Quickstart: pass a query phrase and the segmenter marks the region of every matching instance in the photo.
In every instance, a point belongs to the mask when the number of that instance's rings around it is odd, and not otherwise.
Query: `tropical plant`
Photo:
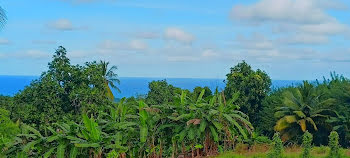
[[[341,157],[340,152],[339,140],[339,136],[337,132],[336,131],[332,131],[329,136],[329,143],[330,151],[328,157],[329,158],[339,158]]]
[[[187,143],[191,146],[192,156],[193,154],[193,150],[197,144],[203,145],[203,155],[212,155],[216,153],[221,146],[219,146],[219,141],[224,139],[224,149],[229,143],[232,147],[235,140],[238,136],[242,137],[243,139],[247,139],[248,135],[252,132],[253,128],[251,124],[248,120],[248,116],[238,110],[238,106],[233,104],[238,95],[232,99],[226,101],[222,93],[216,92],[212,98],[207,102],[203,100],[203,96],[206,90],[202,90],[201,94],[198,96],[197,100],[193,101],[189,101],[185,99],[186,97],[185,93],[182,93],[179,102],[178,107],[188,107],[184,110],[178,110],[169,118],[175,121],[183,121],[186,125],[182,131],[178,135],[178,139],[174,139],[179,142],[183,142],[185,138],[184,136],[187,136]],[[196,155],[199,156],[199,147]]]
[[[292,90],[284,92],[283,97],[283,105],[277,108],[277,112],[275,113],[275,117],[279,119],[276,123],[275,128],[276,131],[281,132],[283,140],[288,140],[303,132],[307,130],[312,131],[318,131],[318,124],[324,123],[330,116],[334,116],[337,114],[332,110],[328,108],[334,104],[334,100],[329,98],[330,99],[321,100],[320,97],[321,95],[317,93],[313,85],[306,81],[302,85]]]
[[[117,66],[114,65],[109,68],[109,62],[104,61],[100,61],[100,63],[102,67],[103,78],[104,78],[107,91],[107,96],[112,100],[114,100],[114,96],[112,92],[111,88],[116,89],[119,93],[121,92],[119,88],[115,85],[118,84],[120,84],[120,80],[118,79],[118,75],[114,72],[118,69]]]
[[[283,143],[280,137],[280,134],[277,132],[276,132],[273,137],[272,146],[272,148],[269,154],[268,153],[268,158],[282,158],[283,156]]]
[[[312,141],[313,137],[312,138],[312,134],[311,134],[307,131],[306,131],[303,136],[303,141],[302,145],[303,149],[302,153],[301,158],[311,158]]]
[[[80,120],[81,114],[84,112],[96,114],[100,110],[112,103],[106,96],[105,80],[101,74],[102,70],[102,66],[96,62],[86,62],[84,66],[76,65],[71,65],[70,60],[67,56],[67,50],[63,47],[59,47],[56,51],[51,62],[48,65],[49,69],[41,75],[39,79],[32,81],[31,84],[14,96],[14,105],[10,108],[12,119],[16,120],[20,119],[25,123],[40,128],[41,133],[48,126],[58,120],[62,121],[65,116],[73,120]]]
[[[327,120],[327,122],[333,125],[333,130],[338,132],[340,136],[342,136],[340,141],[342,145],[347,145],[349,140],[350,140],[350,117],[348,116],[338,116],[336,117],[331,117],[331,118]]]
[[[177,88],[170,84],[168,84],[166,80],[160,80],[156,81],[153,81],[149,83],[148,88],[149,86],[149,91],[146,98],[146,103],[151,105],[170,104],[173,102],[175,97],[179,94],[181,94],[181,89],[179,88]]]
[[[9,112],[6,110],[0,108],[0,157],[4,155],[1,154],[6,151],[9,143],[13,141],[15,136],[19,133],[20,129],[19,128],[18,122],[16,123],[12,122],[9,117]]]

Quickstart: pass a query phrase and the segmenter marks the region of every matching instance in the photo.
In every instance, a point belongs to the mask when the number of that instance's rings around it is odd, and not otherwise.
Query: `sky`
[[[291,80],[307,80],[326,77],[333,71],[350,78],[350,1],[346,0],[197,0],[179,0],[173,1],[155,0],[6,0],[0,0],[0,6],[6,11],[8,22],[0,32],[0,75],[24,75],[39,76],[42,72],[48,70],[47,65],[58,46],[64,46],[68,51],[68,56],[73,64],[82,64],[88,61],[105,60],[118,67],[117,73],[123,77],[211,78],[224,78],[231,67],[244,60],[254,68],[266,71],[272,79]]]

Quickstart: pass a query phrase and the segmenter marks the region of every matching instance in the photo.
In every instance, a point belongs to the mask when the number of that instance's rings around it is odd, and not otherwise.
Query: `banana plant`
[[[25,124],[21,124],[20,129],[21,129],[21,133],[16,136],[13,142],[8,143],[7,146],[10,149],[6,151],[5,155],[16,155],[16,157],[24,158],[25,157],[29,156],[34,157],[38,157],[45,148],[43,145],[43,143],[46,139],[38,130]]]

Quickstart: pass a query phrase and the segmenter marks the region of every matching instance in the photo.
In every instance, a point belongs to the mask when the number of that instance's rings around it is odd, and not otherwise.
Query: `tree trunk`
[[[194,154],[193,145],[191,145],[191,148],[192,158],[194,158]]]

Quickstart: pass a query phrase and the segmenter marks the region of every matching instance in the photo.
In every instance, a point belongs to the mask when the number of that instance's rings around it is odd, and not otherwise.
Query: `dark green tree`
[[[91,113],[97,112],[101,105],[106,105],[111,104],[106,95],[106,90],[105,81],[103,76],[102,65],[96,62],[87,62],[84,66],[76,65],[71,65],[69,58],[66,57],[67,52],[65,48],[59,47],[56,51],[52,61],[48,64],[50,69],[42,74],[40,78],[34,81],[22,91],[15,96],[14,101],[15,106],[12,110],[12,119],[20,119],[25,123],[36,126],[34,127],[48,125],[58,120],[61,120],[66,117],[72,119],[76,119],[83,111]]]
[[[172,85],[168,84],[166,80],[160,80],[158,81],[153,81],[149,83],[149,91],[146,98],[146,103],[149,104],[157,104],[155,105],[165,104],[173,102],[175,96],[181,94],[181,89],[179,88],[177,88]]]
[[[238,64],[234,67],[232,67],[230,72],[225,76],[227,77],[226,81],[226,86],[224,91],[227,99],[231,99],[237,91],[240,95],[237,101],[238,105],[242,108],[240,110],[245,113],[249,116],[251,122],[256,126],[258,122],[258,117],[257,113],[262,109],[262,103],[263,99],[267,96],[268,92],[270,91],[271,81],[270,77],[263,71],[259,69],[255,71],[244,61]]]

